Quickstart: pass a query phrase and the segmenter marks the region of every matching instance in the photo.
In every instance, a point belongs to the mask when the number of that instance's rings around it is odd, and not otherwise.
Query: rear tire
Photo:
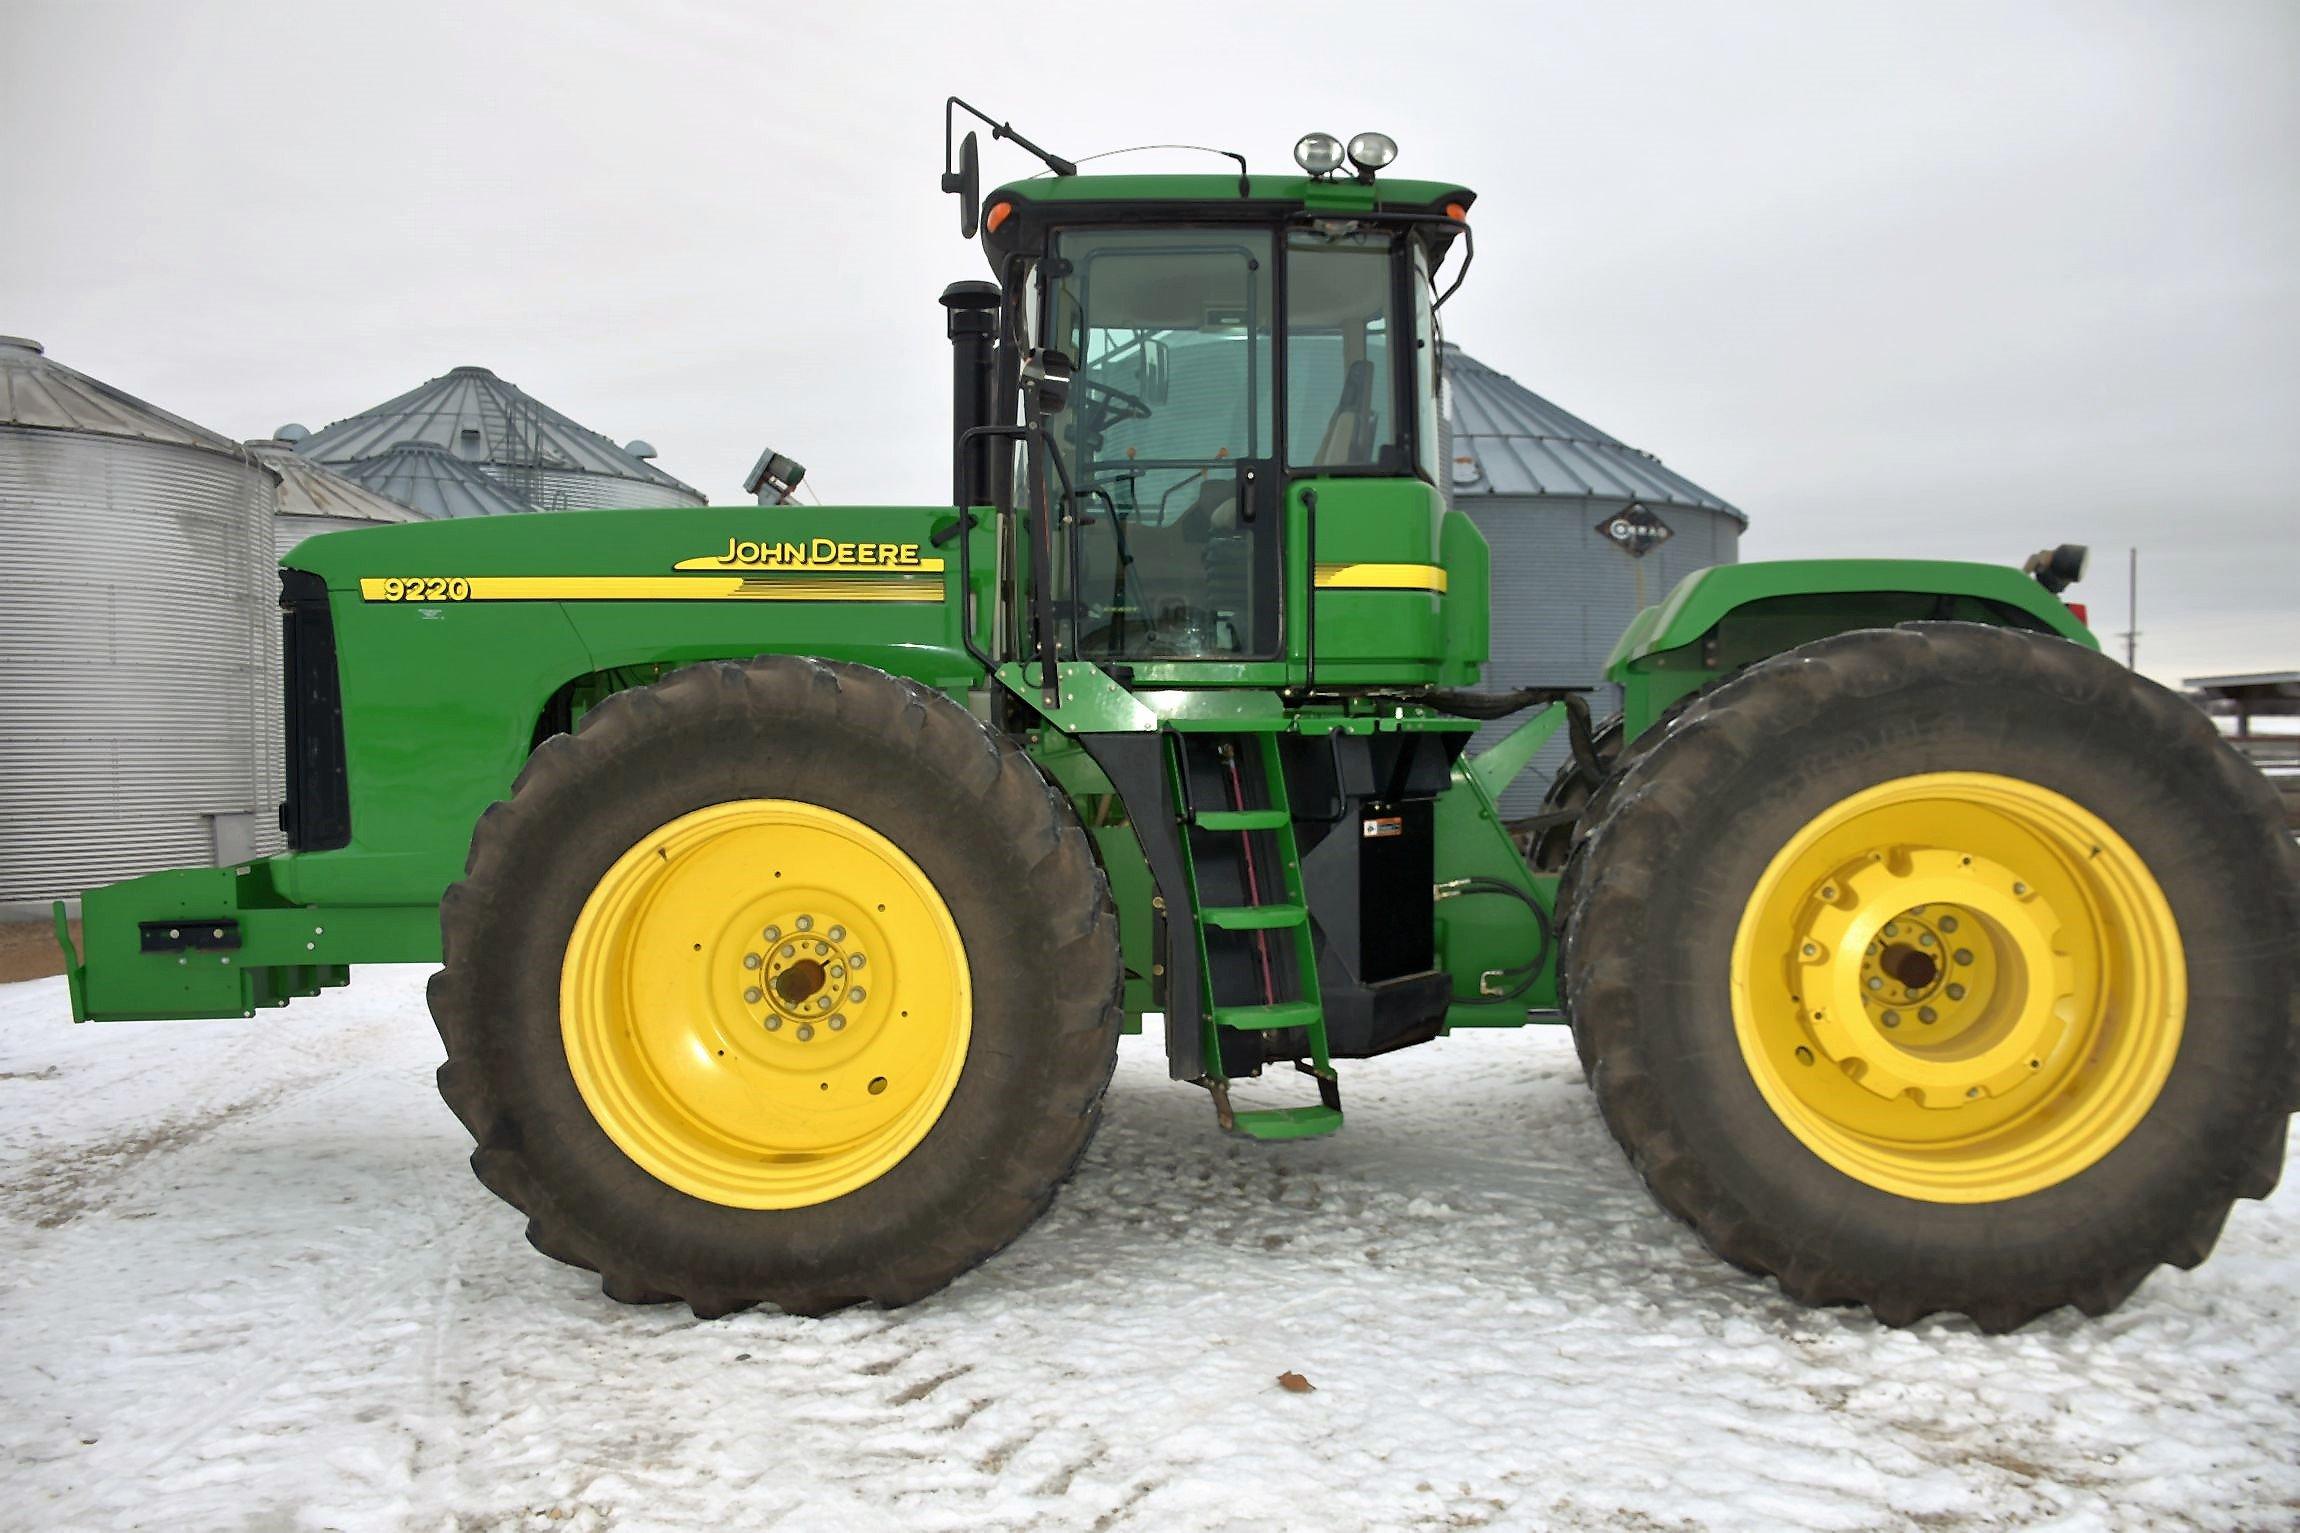
[[[771,657],[696,666],[606,700],[573,735],[550,738],[475,831],[466,874],[441,903],[445,963],[429,993],[447,1055],[438,1084],[477,1144],[471,1162],[482,1183],[528,1216],[528,1239],[549,1257],[601,1273],[603,1292],[623,1302],[684,1301],[706,1318],[762,1301],[808,1315],[866,1299],[897,1306],[935,1291],[1020,1235],[1050,1204],[1096,1127],[1120,1024],[1117,926],[1107,886],[1071,809],[1022,752],[939,693],[865,666]],[[827,951],[790,960],[762,931],[793,927],[799,909]]]
[[[1605,813],[1576,850],[1560,970],[1566,1005],[1605,1120],[1656,1198],[1723,1257],[1809,1303],[1860,1302],[1894,1325],[1951,1310],[2001,1332],[2065,1303],[2096,1315],[2116,1306],[2161,1262],[2190,1268],[2208,1255],[2234,1198],[2267,1196],[2282,1168],[2288,1114],[2300,1107],[2300,1003],[2295,992],[2300,879],[2273,790],[2193,706],[2084,647],[1981,625],[1922,624],[1844,634],[1775,657],[1716,687],[1607,787]]]

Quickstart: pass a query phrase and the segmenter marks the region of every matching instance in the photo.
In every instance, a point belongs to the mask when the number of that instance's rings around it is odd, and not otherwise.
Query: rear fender
[[[1911,621],[1970,621],[2051,634],[2097,650],[2098,640],[2067,606],[2033,579],[2009,567],[1962,562],[1903,560],[1792,560],[1716,566],[1695,572],[1680,582],[1660,604],[1643,609],[1622,634],[1607,661],[1605,676],[1623,687],[1626,734],[1635,739],[1675,702],[1723,676],[1798,645],[1854,629],[1888,627]]]

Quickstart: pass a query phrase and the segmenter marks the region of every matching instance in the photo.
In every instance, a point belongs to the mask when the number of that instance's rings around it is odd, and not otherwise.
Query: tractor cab
[[[1056,174],[999,186],[981,200],[978,225],[996,283],[981,284],[984,389],[970,393],[964,358],[957,412],[959,503],[1014,512],[1002,605],[1006,654],[1049,661],[1086,660],[1164,685],[1413,686],[1469,680],[1482,656],[1483,612],[1446,621],[1447,574],[1437,392],[1439,278],[1465,228],[1471,193],[1449,183],[1376,181],[1373,168],[1343,173],[1336,141],[1330,157],[1301,154],[1302,176]],[[1482,562],[1461,604],[1482,604]]]

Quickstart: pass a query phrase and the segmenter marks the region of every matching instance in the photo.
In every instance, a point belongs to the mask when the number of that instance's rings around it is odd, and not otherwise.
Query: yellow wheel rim
[[[2140,856],[2101,819],[2057,792],[2013,778],[1942,772],[1889,781],[1842,800],[1809,822],[1769,863],[1748,901],[1733,943],[1731,995],[1736,1034],[1747,1066],[1771,1109],[1803,1144],[1839,1170],[1885,1192],[1942,1203],[1998,1202],[2049,1187],[2087,1169],[2127,1137],[2153,1105],[2178,1053],[2187,999],[2184,953],[2170,905]]]
[[[561,1035],[574,1080],[595,1121],[632,1160],[670,1187],[717,1204],[746,1208],[797,1208],[838,1198],[886,1174],[924,1139],[947,1105],[964,1065],[971,1029],[971,977],[958,930],[933,883],[894,843],[854,818],[813,804],[759,798],[688,813],[647,835],[616,861],[587,899],[568,942],[561,975]]]

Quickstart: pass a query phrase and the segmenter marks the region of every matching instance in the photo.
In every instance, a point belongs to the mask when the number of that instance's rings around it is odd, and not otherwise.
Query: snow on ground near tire
[[[1203,1093],[1169,1083],[1151,1040],[1127,1040],[1102,1132],[1057,1208],[1014,1248],[919,1307],[806,1321],[757,1312],[700,1324],[682,1308],[624,1308],[525,1246],[518,1217],[470,1178],[467,1139],[432,1090],[438,1052],[415,968],[364,970],[352,988],[244,1023],[68,1025],[61,980],[0,987],[0,1212],[10,1253],[0,1299],[0,1526],[23,1528],[994,1528],[2276,1526],[2300,1522],[2300,1194],[2239,1206],[2213,1259],[2195,1273],[2160,1272],[2106,1321],[2059,1314],[2007,1338],[1940,1321],[1893,1333],[1852,1311],[1808,1312],[1713,1259],[1649,1203],[1602,1128],[1560,1032],[1474,1034],[1346,1070],[1351,1126],[1335,1139],[1273,1147],[1219,1138]]]

